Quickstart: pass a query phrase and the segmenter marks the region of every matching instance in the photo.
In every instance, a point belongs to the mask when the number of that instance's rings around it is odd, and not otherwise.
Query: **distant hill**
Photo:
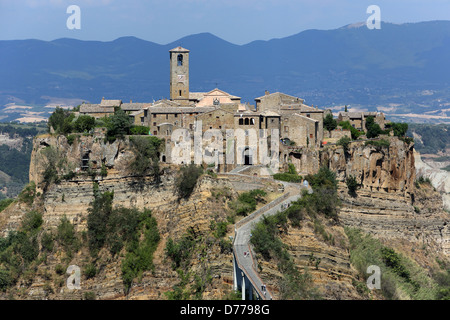
[[[266,41],[256,41],[243,45],[235,45],[208,33],[191,35],[165,45],[158,44],[131,37],[125,37],[109,42],[62,39],[51,41],[30,40],[0,41],[0,106],[11,104],[42,106],[55,101],[69,101],[73,104],[82,101],[98,102],[103,97],[141,102],[155,100],[169,96],[169,50],[180,45],[191,50],[190,65],[190,91],[209,91],[216,87],[238,96],[251,103],[266,90],[283,92],[304,98],[308,104],[330,107],[348,104],[352,107],[383,111],[395,114],[428,112],[445,116],[446,109],[450,109],[450,21],[433,21],[400,25],[383,23],[380,30],[370,30],[363,25],[350,25],[334,30],[308,30],[285,38]],[[14,111],[0,107],[0,121],[12,120],[27,112],[42,112],[43,117],[53,110],[39,109]]]

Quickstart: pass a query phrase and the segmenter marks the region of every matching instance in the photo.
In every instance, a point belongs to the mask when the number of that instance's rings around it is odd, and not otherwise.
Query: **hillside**
[[[108,144],[101,129],[91,134],[78,134],[71,144],[65,136],[43,135],[34,138],[30,169],[30,183],[15,201],[0,213],[0,297],[4,299],[149,299],[153,300],[176,299],[230,299],[238,297],[232,291],[233,275],[231,241],[235,224],[247,213],[279,197],[286,191],[275,181],[259,180],[252,175],[246,179],[239,175],[207,174],[161,163],[158,170],[138,175],[132,162],[139,156],[131,135]],[[438,289],[446,285],[448,262],[448,216],[436,200],[440,196],[431,187],[415,186],[414,156],[412,146],[392,136],[389,148],[366,145],[363,141],[350,144],[347,156],[341,146],[328,146],[318,154],[313,149],[310,156],[317,157],[314,171],[326,163],[334,173],[338,183],[335,196],[341,201],[334,201],[327,193],[316,188],[317,198],[306,200],[305,212],[289,216],[289,222],[276,229],[298,269],[312,277],[306,283],[324,299],[405,299],[418,296],[429,299],[446,297]],[[364,289],[365,263],[379,263],[368,256],[358,257],[359,247],[352,228],[358,228],[378,241],[402,258],[400,263],[411,275],[410,280],[390,274],[389,286],[382,292],[368,292]],[[297,281],[291,269],[280,268],[279,259],[260,259],[261,275],[278,299],[284,291],[297,293],[287,298],[308,298],[296,289]],[[66,270],[72,264],[81,269],[81,288],[74,290],[68,287]],[[355,175],[362,186],[355,196],[350,196],[344,181],[348,175]],[[92,167],[85,171],[77,171],[84,150],[90,150]],[[192,193],[180,197],[179,188],[186,181],[194,181]],[[314,186],[329,185],[326,177],[308,177]],[[414,280],[431,290],[417,292],[411,286]],[[330,212],[322,209],[334,207],[340,202],[339,210]],[[260,190],[254,195],[247,193],[249,188]],[[393,270],[386,261],[388,272]],[[308,211],[315,207],[320,210]]]
[[[433,21],[398,25],[383,22],[381,30],[370,30],[363,26],[357,28],[348,26],[333,30],[308,30],[285,38],[266,41],[256,41],[243,45],[235,45],[208,33],[191,35],[168,44],[162,45],[131,37],[125,37],[109,42],[58,39],[53,41],[28,40],[0,41],[0,120],[6,121],[26,117],[38,121],[47,117],[53,110],[43,106],[66,105],[74,106],[84,101],[96,103],[103,97],[141,102],[157,100],[169,96],[168,50],[180,45],[191,50],[190,64],[191,68],[190,79],[191,91],[209,91],[216,87],[238,96],[251,103],[267,89],[271,92],[280,91],[306,99],[307,103],[340,110],[345,103],[354,108],[384,111],[404,120],[401,115],[410,113],[436,115],[443,117],[429,121],[445,121],[449,102],[450,66],[447,61],[450,51],[450,21]]]

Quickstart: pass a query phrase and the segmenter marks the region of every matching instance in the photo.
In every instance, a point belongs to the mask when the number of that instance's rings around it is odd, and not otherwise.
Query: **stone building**
[[[373,117],[376,123],[378,124],[383,131],[385,129],[385,125],[389,122],[385,119],[384,113],[380,112],[339,112],[338,117],[338,122],[345,121],[349,121],[352,126],[357,129],[361,131],[366,131],[366,126],[365,128],[366,121],[368,117]]]
[[[149,127],[149,133],[166,141],[166,149],[161,155],[162,162],[171,162],[171,150],[177,145],[177,141],[172,141],[171,134],[178,129],[187,129],[192,140],[197,123],[201,122],[203,132],[213,129],[219,130],[225,135],[229,129],[242,129],[246,136],[256,134],[258,138],[269,137],[272,129],[277,129],[281,140],[290,141],[289,145],[284,143],[280,143],[282,162],[290,161],[289,157],[294,156],[291,147],[295,146],[296,152],[302,148],[320,148],[324,136],[323,129],[323,120],[328,111],[322,110],[316,107],[306,105],[303,99],[279,92],[271,93],[266,91],[264,96],[255,98],[255,106],[241,103],[241,98],[216,88],[208,92],[190,92],[189,73],[189,50],[181,47],[170,50],[170,99],[161,100],[151,103],[124,103],[119,100],[103,100],[99,105],[83,104],[80,108],[80,114],[89,114],[97,118],[114,114],[115,109],[119,107],[127,112],[135,125]],[[235,157],[244,164],[254,164],[258,159],[257,146],[236,146]],[[266,134],[259,130],[266,129]],[[230,170],[230,166],[223,166]]]

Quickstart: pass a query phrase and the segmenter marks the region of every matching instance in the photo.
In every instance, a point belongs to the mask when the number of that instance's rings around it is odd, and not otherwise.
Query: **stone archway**
[[[253,155],[252,150],[248,147],[246,147],[243,152],[243,161],[244,165],[253,165]]]

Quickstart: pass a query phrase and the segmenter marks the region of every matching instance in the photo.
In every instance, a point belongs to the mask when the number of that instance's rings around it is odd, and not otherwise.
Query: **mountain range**
[[[163,45],[131,37],[122,37],[110,42],[86,41],[65,38],[52,41],[32,40],[0,40],[0,121],[9,121],[23,116],[24,112],[46,117],[51,110],[43,108],[53,103],[75,105],[83,101],[97,103],[103,98],[139,102],[147,102],[169,97],[169,50],[179,45],[190,50],[190,91],[209,91],[217,87],[234,95],[240,96],[244,102],[254,103],[254,98],[263,95],[265,90],[272,92],[278,91],[304,98],[308,104],[340,111],[345,104],[354,109],[383,111],[394,115],[412,113],[446,117],[446,109],[450,110],[450,20],[402,24],[382,23],[381,29],[370,30],[362,23],[349,25],[333,30],[307,30],[285,38],[251,42],[244,45],[233,44],[208,33],[190,35],[173,42]],[[15,109],[19,104],[23,109]]]

